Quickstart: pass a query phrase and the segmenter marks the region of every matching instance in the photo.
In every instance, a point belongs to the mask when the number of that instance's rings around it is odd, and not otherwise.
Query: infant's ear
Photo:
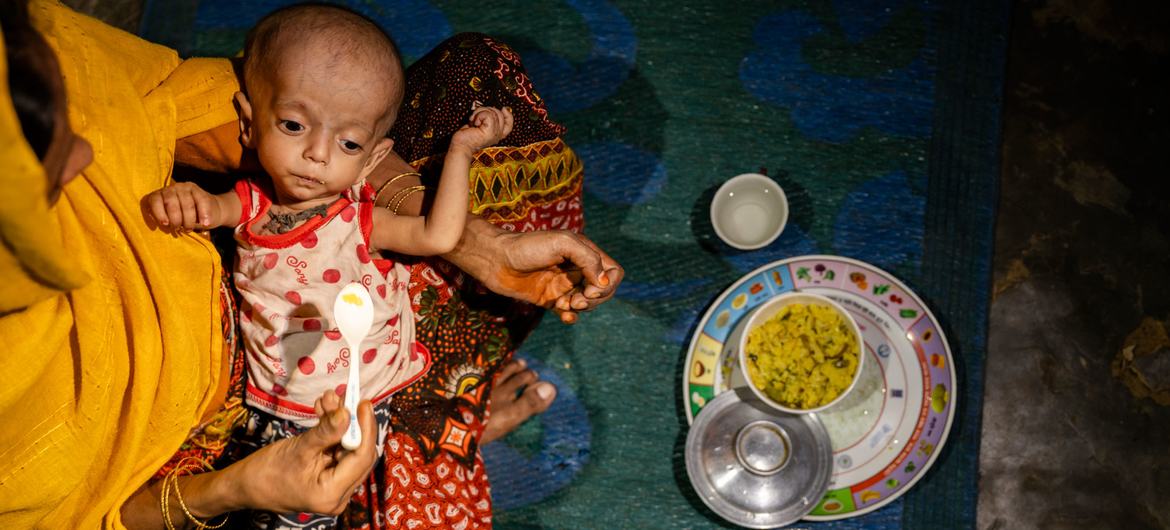
[[[369,175],[391,151],[393,146],[393,140],[389,138],[381,138],[373,147],[370,158],[366,162],[363,168],[362,176],[364,177]]]
[[[233,95],[233,100],[237,111],[240,130],[240,141],[243,146],[250,149],[254,148],[253,141],[252,127],[253,121],[252,108],[247,97],[243,92],[238,91]]]

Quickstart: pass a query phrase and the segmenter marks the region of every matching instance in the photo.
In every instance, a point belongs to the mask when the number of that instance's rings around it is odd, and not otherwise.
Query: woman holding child
[[[138,200],[167,183],[173,162],[229,170],[240,166],[237,117],[229,102],[239,85],[228,61],[178,59],[172,51],[146,43],[49,2],[32,3],[32,28],[21,24],[21,2],[3,0],[3,22],[9,101],[0,101],[4,189],[13,194],[0,205],[0,266],[7,281],[0,289],[0,333],[9,348],[3,362],[14,381],[0,392],[0,527],[142,527],[219,525],[225,513],[246,508],[291,514],[290,526],[316,519],[309,513],[344,514],[336,523],[341,527],[396,526],[414,519],[427,526],[490,526],[490,499],[475,443],[492,435],[486,404],[492,380],[512,350],[508,327],[523,328],[495,299],[481,311],[475,290],[460,289],[460,274],[445,262],[396,258],[408,265],[410,297],[422,340],[433,353],[432,369],[393,401],[384,458],[377,458],[372,435],[353,453],[337,449],[348,418],[328,392],[315,403],[323,417],[316,427],[274,443],[215,471],[203,471],[224,452],[226,432],[240,423],[242,361],[235,332],[233,299],[224,285],[216,251],[202,236],[155,231],[145,225]],[[621,278],[621,269],[587,240],[565,231],[520,234],[501,231],[479,218],[471,218],[447,260],[495,291],[559,310],[564,321],[608,298]],[[388,157],[368,175],[376,205],[415,215],[430,195],[433,157],[445,151],[442,112],[427,115],[411,69],[396,142],[407,159]],[[473,212],[514,228],[575,227],[544,213],[579,209],[580,168],[558,188],[506,200],[474,194],[475,175],[488,176],[520,149],[533,145],[553,154],[559,129],[553,136],[516,136],[531,127],[518,121],[513,134],[472,170]],[[525,102],[523,90],[506,90],[508,103],[480,102],[538,116],[543,107]],[[513,363],[503,368],[512,392],[533,378]],[[358,418],[365,433],[375,432],[373,407],[364,402]],[[450,502],[448,484],[472,502],[462,509]],[[523,394],[528,410],[540,409],[533,385]],[[511,51],[475,37],[502,58]],[[467,365],[469,378],[453,380],[454,368]],[[494,81],[504,90],[516,75]],[[405,150],[433,139],[434,147]],[[580,268],[557,267],[567,259]]]

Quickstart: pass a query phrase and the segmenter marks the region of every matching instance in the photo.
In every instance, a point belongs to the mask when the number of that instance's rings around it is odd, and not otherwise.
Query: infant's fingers
[[[197,227],[198,211],[195,194],[188,189],[184,189],[179,192],[179,199],[182,210],[182,227],[187,230]]]
[[[170,222],[166,211],[164,202],[161,191],[155,191],[146,197],[146,210],[153,219],[160,227],[165,228],[169,226]]]
[[[203,193],[198,193],[194,197],[196,208],[196,222],[198,226],[206,228],[210,226],[211,212],[213,207],[212,198],[209,194]]]
[[[491,115],[493,108],[484,106],[485,107],[480,107],[474,110],[469,120],[472,125],[478,127],[485,123],[486,117]]]
[[[510,132],[514,124],[514,116],[511,107],[503,107],[502,118],[504,127],[505,135]]]
[[[174,230],[182,229],[183,217],[182,205],[179,195],[173,187],[168,187],[162,191],[162,198],[165,208],[169,226]]]

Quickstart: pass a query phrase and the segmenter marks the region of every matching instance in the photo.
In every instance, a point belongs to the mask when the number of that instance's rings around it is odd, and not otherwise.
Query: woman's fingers
[[[346,484],[346,499],[359,484],[366,478],[373,466],[376,456],[375,446],[378,440],[378,430],[371,403],[366,399],[359,403],[357,414],[362,433],[361,443],[355,450],[343,452],[333,470],[335,480],[340,484]],[[344,427],[341,432],[344,433]]]
[[[624,277],[624,269],[611,257],[593,242],[587,238],[583,238],[583,243],[592,248],[599,258],[599,267],[603,270],[596,278],[596,282],[592,281],[593,276],[586,276],[590,279],[582,291],[586,298],[604,300],[610,298],[615,292]]]
[[[338,510],[343,508],[357,486],[370,473],[376,457],[377,427],[372,408],[368,401],[362,401],[358,408],[358,420],[362,430],[362,442],[354,451],[345,451],[340,448],[340,442],[349,425],[349,415],[347,410],[333,402],[333,398],[324,395],[316,401],[325,412],[317,426],[302,434],[302,446],[308,457],[327,464],[318,467],[320,475],[314,481],[323,487],[321,502],[331,504]]]
[[[611,257],[585,236],[568,233],[567,238],[561,240],[559,251],[562,256],[581,269],[583,278],[581,289],[583,296],[588,299],[598,299],[602,301],[612,296],[624,275],[624,270]]]
[[[571,262],[573,266],[580,269],[580,274],[573,278],[574,287],[559,295],[552,306],[557,313],[565,324],[572,324],[578,319],[577,313],[590,311],[611,298],[624,276],[624,271],[621,266],[589,239],[582,235],[565,232],[559,237],[555,251],[560,257]]]

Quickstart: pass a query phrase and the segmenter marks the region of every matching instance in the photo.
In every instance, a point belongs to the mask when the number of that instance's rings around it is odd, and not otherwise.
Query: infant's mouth
[[[297,178],[303,181],[315,183],[323,185],[324,181],[305,176],[297,175],[293,175]]]

